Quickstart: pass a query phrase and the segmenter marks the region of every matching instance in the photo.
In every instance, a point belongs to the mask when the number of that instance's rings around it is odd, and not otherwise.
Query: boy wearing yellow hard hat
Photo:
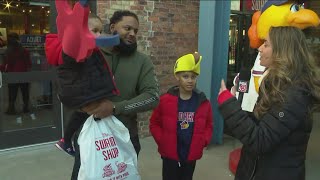
[[[178,85],[171,88],[165,94],[160,97],[160,102],[157,108],[154,110],[150,119],[150,131],[158,146],[158,150],[163,161],[162,172],[163,180],[168,180],[172,179],[179,180],[191,180],[193,175],[197,160],[201,158],[203,153],[203,150],[210,142],[213,130],[213,117],[210,103],[203,92],[195,88],[198,75],[200,75],[200,65],[202,58],[196,51],[195,53],[182,56],[176,62],[174,68],[174,75],[177,81]]]

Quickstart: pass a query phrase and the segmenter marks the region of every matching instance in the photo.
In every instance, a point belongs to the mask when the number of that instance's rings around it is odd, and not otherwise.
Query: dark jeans
[[[77,131],[84,123],[89,116],[88,114],[84,112],[74,111],[71,116],[69,121],[64,132],[64,140],[66,144],[70,144],[71,146],[71,140],[73,136]]]
[[[72,173],[71,180],[76,180],[78,179],[78,175],[81,163],[80,155],[80,151],[79,146],[77,142],[79,134],[80,133],[82,128],[80,129],[79,129],[75,135],[74,139],[74,143],[75,151],[76,151],[74,164]],[[138,156],[139,153],[141,149],[140,141],[138,136],[134,136],[136,137],[131,137],[130,139],[133,145]]]
[[[8,83],[9,97],[9,108],[10,108],[14,109],[14,105],[17,97],[18,89],[20,88],[22,95],[24,106],[24,108],[28,108],[29,98],[29,83],[10,83],[9,85]]]
[[[165,158],[162,158],[163,162],[162,173],[163,180],[192,180],[196,164],[196,161],[180,162],[180,163],[177,161]]]

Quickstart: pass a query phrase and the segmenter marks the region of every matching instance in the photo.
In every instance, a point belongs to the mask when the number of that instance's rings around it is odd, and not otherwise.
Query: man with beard
[[[105,57],[114,76],[114,80],[118,90],[120,91],[120,95],[85,106],[82,110],[86,112],[90,115],[93,114],[95,118],[103,118],[112,114],[118,118],[128,129],[130,134],[130,138],[138,156],[141,148],[138,135],[137,118],[137,113],[150,110],[156,107],[159,101],[159,87],[154,70],[154,66],[149,57],[137,51],[137,45],[136,38],[139,27],[139,21],[137,15],[129,11],[116,11],[110,19],[110,24],[109,29],[111,34],[115,34],[118,33],[120,37],[120,44],[111,48],[102,48],[102,53]],[[76,153],[74,166],[72,175],[72,179],[77,179],[80,166],[80,155],[78,143],[74,143]],[[80,130],[75,134],[74,142],[78,142],[77,141]]]

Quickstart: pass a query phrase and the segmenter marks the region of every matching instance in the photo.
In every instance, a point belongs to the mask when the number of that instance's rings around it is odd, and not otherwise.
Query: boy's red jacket
[[[168,93],[165,94],[160,97],[160,102],[157,108],[155,108],[150,119],[150,125],[149,125],[151,133],[155,140],[158,146],[158,150],[161,156],[167,158],[179,161],[179,158],[177,148],[177,132],[178,110],[178,90],[175,86],[174,88],[169,89]],[[198,99],[201,101],[195,112],[194,128],[193,131],[192,140],[189,153],[187,160],[191,161],[199,159],[202,157],[204,147],[208,145],[211,139],[213,131],[213,117],[211,105],[209,101],[205,97],[204,93],[195,90],[195,92],[199,93],[200,98]]]

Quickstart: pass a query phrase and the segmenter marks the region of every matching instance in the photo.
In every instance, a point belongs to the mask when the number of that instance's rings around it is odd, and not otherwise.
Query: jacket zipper
[[[258,160],[259,160],[259,156],[258,156],[255,161],[254,168],[251,175],[249,180],[254,180],[255,178],[255,173]]]

